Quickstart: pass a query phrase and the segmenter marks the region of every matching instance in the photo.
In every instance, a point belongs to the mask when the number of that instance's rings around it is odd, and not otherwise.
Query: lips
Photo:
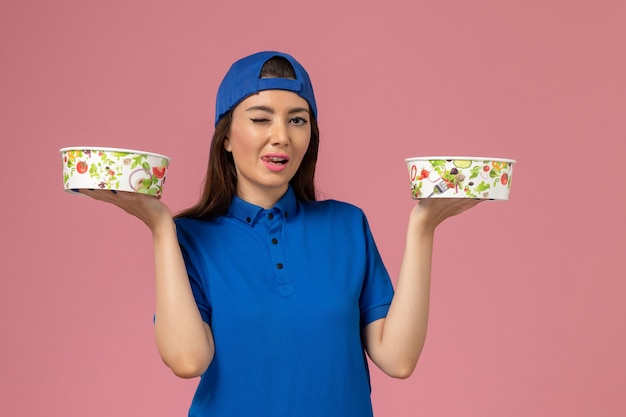
[[[284,154],[273,153],[262,156],[261,159],[267,168],[272,171],[277,172],[283,170],[287,165],[289,161],[289,157]]]
[[[269,155],[264,155],[262,158],[263,161],[270,164],[277,164],[282,165],[286,164],[289,160],[289,157],[285,155],[277,154],[267,154]]]

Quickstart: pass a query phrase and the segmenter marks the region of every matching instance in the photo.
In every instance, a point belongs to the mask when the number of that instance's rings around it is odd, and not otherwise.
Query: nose
[[[283,122],[279,121],[280,122],[273,123],[271,131],[271,143],[274,145],[287,145],[289,142],[289,134],[287,125]]]

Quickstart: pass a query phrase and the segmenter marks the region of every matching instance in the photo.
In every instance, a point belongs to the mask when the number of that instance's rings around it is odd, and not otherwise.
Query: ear
[[[232,146],[227,136],[226,136],[224,140],[224,149],[228,152],[232,152]]]

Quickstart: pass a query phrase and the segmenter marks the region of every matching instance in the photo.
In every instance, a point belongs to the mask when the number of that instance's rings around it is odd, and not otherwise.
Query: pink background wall
[[[81,145],[115,146],[161,152],[174,158],[163,200],[176,212],[195,202],[205,168],[217,85],[233,59],[263,48],[292,52],[310,71],[316,88],[322,133],[318,183],[325,196],[354,202],[365,210],[392,276],[398,271],[407,217],[412,205],[403,158],[443,153],[517,158],[511,201],[486,204],[441,226],[437,236],[429,338],[417,370],[409,380],[396,382],[373,370],[374,404],[378,416],[624,416],[626,412],[626,325],[624,162],[626,147],[626,7],[623,1],[530,0],[520,1],[310,1],[306,2],[83,0],[5,0],[0,3],[0,132],[3,147],[0,306],[0,416],[183,416],[197,381],[178,380],[159,360],[152,336],[153,291],[151,241],[147,228],[117,209],[62,192],[59,147]]]

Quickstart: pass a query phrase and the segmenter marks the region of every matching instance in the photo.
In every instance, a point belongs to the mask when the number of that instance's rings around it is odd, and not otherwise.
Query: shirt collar
[[[295,194],[290,184],[288,189],[284,195],[279,200],[272,209],[266,210],[259,206],[247,202],[236,196],[232,200],[228,212],[232,216],[252,226],[263,216],[264,212],[280,212],[285,218],[295,215],[297,205]]]

